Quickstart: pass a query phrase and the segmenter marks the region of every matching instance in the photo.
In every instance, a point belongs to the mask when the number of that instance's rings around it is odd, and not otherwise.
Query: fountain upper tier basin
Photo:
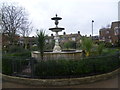
[[[60,59],[65,60],[80,60],[82,56],[82,50],[75,50],[77,51],[73,51],[67,52],[69,51],[65,52],[44,52],[44,60],[62,60]],[[40,58],[40,52],[36,51],[32,51],[31,53],[32,57],[37,58],[35,59],[40,60],[41,56]]]
[[[54,20],[61,20],[63,18],[59,17],[54,17],[50,19]]]

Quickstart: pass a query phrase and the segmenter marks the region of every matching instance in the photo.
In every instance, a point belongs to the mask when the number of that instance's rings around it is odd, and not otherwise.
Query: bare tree
[[[10,43],[13,44],[14,44],[14,42],[16,34],[21,34],[22,32],[23,31],[28,32],[29,30],[29,26],[28,15],[26,13],[24,8],[18,6],[12,5],[7,5],[3,4],[1,10],[2,22],[2,26],[3,34],[7,34],[9,38]]]
[[[20,36],[21,34],[24,39],[24,43],[25,47],[24,45],[25,49],[27,49],[28,41],[27,37],[29,36],[33,29],[33,26],[32,28],[31,23],[28,24],[24,25],[26,26],[21,27],[21,28],[20,32],[19,30]]]
[[[21,27],[21,30],[19,32],[20,35],[22,35],[22,37],[28,37],[32,31],[33,30],[33,26],[32,28],[31,23],[29,23]]]

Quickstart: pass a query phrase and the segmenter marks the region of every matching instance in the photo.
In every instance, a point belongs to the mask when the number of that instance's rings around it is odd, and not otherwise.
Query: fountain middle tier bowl
[[[59,32],[63,30],[64,30],[64,28],[57,27],[53,28],[50,28],[48,29],[54,32]]]
[[[61,20],[63,18],[59,17],[54,17],[50,19],[54,20]]]

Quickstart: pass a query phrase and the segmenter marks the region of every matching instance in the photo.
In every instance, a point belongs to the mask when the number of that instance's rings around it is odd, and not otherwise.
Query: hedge
[[[2,73],[4,74],[11,75],[15,72],[20,72],[27,64],[28,66],[28,61],[24,58],[17,57],[3,56],[2,59]]]
[[[34,72],[33,73],[34,77],[39,78],[53,78],[60,77],[58,78],[67,77],[80,77],[99,74],[110,72],[120,67],[120,54],[118,53],[114,53],[116,54],[105,55],[93,57],[89,57],[78,60],[54,60],[42,61],[35,63],[33,68]],[[14,71],[18,72],[22,72],[19,70],[23,70],[24,66],[27,66],[28,64],[28,60],[27,62],[26,58],[18,57],[7,56],[3,56],[2,59],[2,73],[9,75],[11,75],[15,72]],[[23,68],[20,67],[21,63],[23,67]],[[13,65],[14,67],[15,70],[13,70]]]
[[[35,76],[39,77],[40,78],[54,77],[59,76],[67,77],[78,76],[85,76],[99,74],[106,73],[114,70],[118,68],[119,66],[120,68],[120,59],[118,54],[116,54],[112,55],[102,56],[85,58],[81,60],[55,60],[41,61],[37,64],[36,64],[34,68],[35,72],[34,71]]]

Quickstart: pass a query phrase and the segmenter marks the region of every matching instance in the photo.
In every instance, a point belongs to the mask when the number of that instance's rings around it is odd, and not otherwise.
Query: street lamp
[[[94,20],[92,20],[92,40],[93,38],[93,26]]]
[[[118,21],[118,48],[120,45],[120,21]]]

